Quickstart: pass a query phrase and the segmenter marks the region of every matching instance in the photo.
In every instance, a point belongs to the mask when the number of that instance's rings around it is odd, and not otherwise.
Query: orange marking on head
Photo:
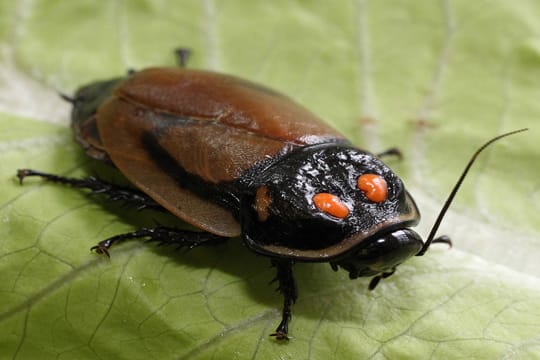
[[[345,203],[337,196],[332,194],[326,193],[319,193],[313,196],[313,202],[318,209],[328,214],[338,218],[343,218],[347,217],[349,213],[349,209]]]
[[[255,209],[258,215],[259,221],[263,222],[267,220],[269,216],[269,207],[272,202],[272,198],[270,196],[268,192],[268,187],[263,185],[257,189],[255,199]]]
[[[372,201],[377,203],[385,201],[387,198],[387,194],[388,190],[386,181],[382,176],[374,174],[363,174],[358,178],[357,183],[358,188],[365,194],[368,199]]]

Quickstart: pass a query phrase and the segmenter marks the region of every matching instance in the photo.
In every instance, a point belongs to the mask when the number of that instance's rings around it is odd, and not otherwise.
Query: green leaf
[[[0,220],[0,346],[2,357],[22,359],[149,359],[265,359],[530,358],[540,358],[540,215],[540,155],[538,121],[540,114],[540,4],[536,1],[341,1],[177,1],[155,0],[111,1],[4,1],[0,3]],[[452,236],[453,250],[437,244],[424,257],[412,258],[373,292],[367,292],[368,279],[350,281],[344,272],[333,273],[327,264],[296,264],[299,298],[293,309],[289,343],[280,343],[268,336],[280,320],[281,298],[268,283],[274,275],[267,259],[252,254],[236,239],[214,248],[201,248],[185,253],[134,242],[115,247],[110,260],[88,251],[99,240],[152,223],[154,214],[132,211],[86,194],[30,178],[20,187],[15,169],[26,167],[72,176],[99,173],[117,179],[112,171],[87,159],[70,137],[68,104],[57,97],[57,91],[70,94],[81,85],[97,79],[118,76],[131,68],[175,64],[172,49],[186,45],[195,51],[189,66],[231,73],[276,88],[301,102],[346,134],[357,145],[377,152],[397,145],[405,155],[404,161],[388,160],[414,196],[424,216],[419,232],[426,235],[449,191],[473,151],[486,140],[503,132],[529,126],[532,130],[500,141],[479,158],[439,232]]]

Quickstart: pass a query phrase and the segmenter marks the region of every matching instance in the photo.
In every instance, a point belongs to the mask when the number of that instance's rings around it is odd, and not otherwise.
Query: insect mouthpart
[[[359,277],[379,275],[380,274],[392,274],[397,266],[420,251],[424,244],[421,237],[414,231],[408,228],[396,230],[381,236],[365,240],[359,250],[351,252],[339,260],[331,263],[332,267],[336,270],[338,266],[348,271],[351,279]]]

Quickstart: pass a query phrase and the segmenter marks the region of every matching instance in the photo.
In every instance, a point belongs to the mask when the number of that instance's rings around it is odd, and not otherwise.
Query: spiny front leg
[[[292,266],[293,265],[292,261],[286,260],[273,260],[272,265],[276,267],[277,273],[276,278],[271,282],[278,281],[279,285],[277,290],[283,295],[284,301],[282,312],[282,319],[275,332],[270,335],[279,340],[288,340],[288,324],[292,317],[291,310],[291,306],[296,302],[298,295],[296,283],[294,277]]]
[[[90,249],[99,254],[104,254],[109,257],[109,250],[111,246],[117,243],[132,239],[145,239],[146,242],[158,242],[158,245],[175,245],[179,248],[184,248],[192,249],[199,246],[206,245],[215,245],[229,239],[206,232],[183,230],[170,227],[160,226],[152,228],[143,228],[135,231],[117,235],[101,241]]]

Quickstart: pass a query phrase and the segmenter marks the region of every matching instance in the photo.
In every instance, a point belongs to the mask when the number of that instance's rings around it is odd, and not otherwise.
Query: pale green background
[[[308,359],[540,358],[540,205],[539,126],[540,104],[540,2],[399,0],[343,1],[104,1],[2,0],[0,10],[0,358],[33,359]],[[282,345],[268,336],[279,322],[280,297],[268,283],[273,276],[267,260],[250,254],[236,239],[223,246],[184,253],[135,243],[115,247],[110,261],[89,252],[89,247],[103,238],[153,222],[154,215],[131,211],[64,188],[31,180],[19,187],[14,176],[16,168],[29,167],[69,175],[112,173],[88,160],[73,142],[68,125],[70,106],[58,97],[57,92],[71,93],[82,84],[151,65],[174,65],[173,48],[187,45],[195,51],[189,66],[236,74],[284,91],[342,131],[357,145],[376,152],[395,145],[404,152],[404,161],[389,160],[389,164],[402,176],[424,215],[418,232],[426,235],[447,193],[473,150],[495,134],[527,126],[531,131],[501,141],[480,158],[440,231],[453,237],[455,249],[435,245],[425,257],[411,259],[372,293],[367,292],[368,279],[349,281],[345,272],[334,273],[326,264],[300,264],[296,270],[300,293],[290,331],[291,341]]]

